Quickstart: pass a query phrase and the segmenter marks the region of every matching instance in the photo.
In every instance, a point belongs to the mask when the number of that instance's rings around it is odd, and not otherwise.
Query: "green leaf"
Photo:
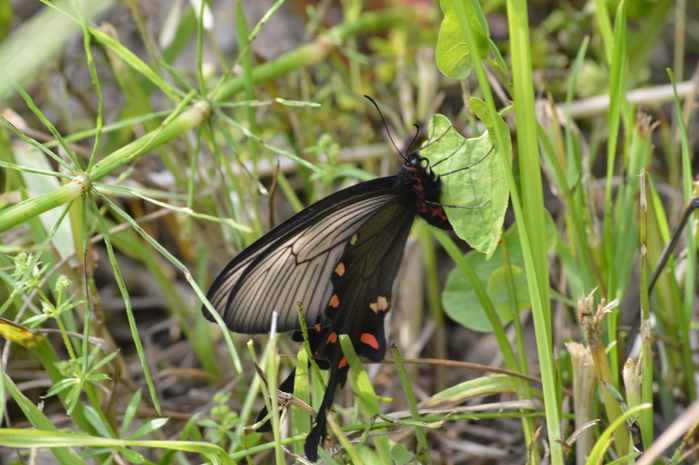
[[[117,352],[113,352],[106,355],[100,360],[91,367],[90,371],[93,372],[97,370],[103,366],[104,365],[110,362],[117,354]]]
[[[54,385],[44,397],[50,397],[55,395],[61,392],[77,383],[77,380],[74,378],[67,378],[69,379],[64,379],[54,384]]]
[[[217,428],[221,425],[215,421],[210,419],[204,419],[198,422],[198,426],[202,427],[203,428]]]
[[[414,460],[414,454],[411,453],[404,444],[396,444],[391,450],[391,458],[396,465],[405,465]]]
[[[446,314],[460,324],[475,331],[486,332],[492,332],[492,327],[470,283],[459,269],[455,268],[449,275],[442,296],[442,303]],[[466,254],[465,258],[478,276],[484,287],[488,289],[491,296],[498,293],[507,296],[507,287],[491,288],[490,281],[494,273],[503,267],[502,246],[498,246],[489,261],[481,254],[472,251]],[[510,264],[524,270],[524,262],[517,232],[516,227],[512,227],[504,234],[503,238],[508,248]],[[557,236],[556,228],[550,215],[546,215],[546,238],[547,248],[549,252],[555,247]],[[506,316],[498,309],[503,325],[512,320],[512,314],[508,311]],[[526,288],[526,276],[524,276],[524,284]],[[518,291],[518,302],[520,299],[520,292]],[[519,285],[516,280],[516,286],[519,290]]]
[[[507,206],[509,193],[505,180],[505,173],[495,146],[487,132],[478,138],[466,140],[453,129],[448,119],[442,115],[435,115],[430,125],[430,134],[434,142],[422,149],[421,153],[428,158],[438,174],[444,175],[441,179],[443,183],[440,203],[464,208],[445,208],[448,217],[457,235],[477,250],[491,257],[500,239],[502,224]]]
[[[139,453],[135,451],[125,448],[120,448],[119,451],[128,461],[130,463],[138,463],[136,464],[144,463],[145,461],[144,457]]]
[[[515,385],[511,376],[502,374],[491,375],[470,380],[456,385],[446,389],[434,395],[422,403],[423,408],[439,408],[460,403],[468,399],[476,396],[496,394],[507,392],[515,392]]]
[[[35,430],[6,428],[2,430],[2,442],[4,446],[9,447],[29,448],[38,447],[38,443],[48,437],[55,434],[60,434],[54,424],[27,398],[19,391],[11,379],[6,375],[4,375],[4,382],[7,390],[34,428],[38,428],[44,431]],[[73,465],[86,463],[76,455],[71,449],[54,444],[52,452],[57,462],[61,465],[68,464]],[[18,436],[25,436],[26,440],[22,443],[10,443],[14,433]],[[71,436],[75,433],[69,433]]]
[[[517,308],[514,312],[510,305],[510,301],[507,290],[509,286],[506,267],[502,267],[495,270],[491,276],[488,285],[488,293],[493,303],[502,316],[504,321],[511,321],[515,315],[531,306],[529,292],[526,277],[523,269],[512,264],[509,269],[512,274],[517,300]]]
[[[133,395],[125,411],[122,423],[122,435],[126,434],[135,415],[137,411],[141,398],[141,391],[139,388]]]
[[[152,420],[151,420],[140,427],[132,434],[126,439],[130,439],[128,440],[136,439],[142,436],[149,434],[165,425],[169,420],[169,418],[157,418]]]
[[[113,438],[109,427],[103,423],[103,418],[99,414],[93,407],[89,406],[85,406],[85,415],[88,420],[93,427],[99,432],[99,434],[106,438]]]
[[[464,41],[462,31],[451,0],[440,0],[440,4],[444,17],[440,27],[436,52],[436,60],[440,71],[448,77],[455,80],[466,79],[473,67],[470,52]],[[478,46],[480,57],[486,57],[489,49],[487,23],[484,23],[474,9],[470,1],[466,1],[465,5],[470,24],[473,30]]]
[[[125,46],[99,29],[90,27],[90,33],[108,49],[117,55],[127,64],[150,81],[171,99],[174,101],[179,101],[178,95],[182,96],[183,92],[158,75],[156,71]]]

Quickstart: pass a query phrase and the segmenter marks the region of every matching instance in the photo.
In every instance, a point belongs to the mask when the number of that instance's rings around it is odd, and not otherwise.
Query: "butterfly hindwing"
[[[345,243],[342,255],[333,270],[330,289],[331,293],[324,314],[329,323],[309,328],[309,345],[321,368],[330,370],[327,389],[318,412],[316,425],[309,435],[306,445],[306,454],[309,459],[316,460],[318,443],[326,436],[326,413],[332,404],[337,386],[346,384],[348,365],[339,343],[339,334],[348,334],[357,354],[371,361],[378,362],[384,358],[386,351],[386,339],[384,329],[384,319],[390,305],[393,281],[399,267],[407,238],[416,213],[415,205],[404,195],[397,197],[375,212]],[[285,392],[293,392],[294,376],[293,371],[278,388]],[[268,422],[258,428],[258,432],[267,432],[272,428]],[[257,422],[267,416],[267,409],[263,408],[258,415]],[[300,330],[294,334],[294,340],[303,341],[302,335]]]
[[[348,334],[357,354],[375,362],[381,361],[385,357],[386,341],[384,329],[384,317],[390,306],[393,282],[401,261],[404,249],[416,212],[415,202],[410,202],[409,196],[393,200],[375,213],[349,241],[334,271],[332,279],[332,294],[325,312],[331,323],[328,327],[319,328],[318,334],[310,334],[309,341],[312,351],[316,356],[327,360],[330,373],[327,389],[318,412],[316,424],[307,439],[305,449],[307,457],[313,461],[317,459],[317,447],[327,433],[326,414],[332,404],[337,386],[345,383],[348,371],[348,365],[339,343],[339,335]]]

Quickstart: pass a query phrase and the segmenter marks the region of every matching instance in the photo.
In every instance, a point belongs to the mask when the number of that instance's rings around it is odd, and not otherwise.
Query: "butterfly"
[[[383,360],[386,350],[384,319],[390,307],[393,284],[413,222],[418,215],[432,225],[445,230],[453,229],[443,207],[466,208],[439,204],[442,181],[419,149],[403,157],[403,164],[397,175],[363,182],[334,193],[301,211],[277,226],[241,252],[221,272],[208,290],[207,298],[231,331],[250,334],[269,333],[274,311],[278,312],[277,332],[294,331],[293,340],[304,341],[297,311],[302,308],[308,330],[308,342],[320,368],[330,370],[327,386],[314,426],[307,437],[304,450],[309,461],[317,461],[317,448],[327,434],[326,414],[332,405],[337,386],[345,386],[349,368],[338,339],[338,335],[348,335],[358,355],[376,363]],[[278,388],[285,392],[293,392],[295,369]],[[203,314],[211,321],[215,321],[206,308],[202,307]],[[258,420],[266,416],[266,408],[258,415]],[[441,175],[469,168],[474,164]],[[270,430],[268,424],[261,430]]]

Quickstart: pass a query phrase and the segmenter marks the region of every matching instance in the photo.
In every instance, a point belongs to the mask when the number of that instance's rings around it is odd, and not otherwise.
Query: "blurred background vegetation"
[[[584,463],[588,454],[607,463],[632,463],[641,449],[656,445],[646,457],[697,463],[695,261],[693,222],[649,297],[648,281],[694,189],[699,33],[697,4],[680,0],[525,2],[487,0],[466,9],[485,62],[472,63],[463,43],[450,43],[466,27],[449,14],[453,2],[428,0],[257,1],[83,0],[49,2],[0,0],[0,184],[0,331],[4,337],[0,458],[6,463],[195,463],[251,456],[254,463],[293,461],[271,451],[293,441],[297,453],[304,429],[283,432],[290,440],[244,431],[264,402],[245,335],[225,335],[200,315],[201,292],[234,255],[291,214],[345,186],[398,171],[400,160],[366,94],[379,102],[399,148],[406,149],[416,123],[424,129],[434,113],[445,114],[460,133],[471,138],[484,132],[474,96],[500,110],[513,135],[513,180],[526,201],[528,189],[541,189],[541,199],[521,206],[547,209],[547,226],[528,230],[529,237],[543,242],[544,268],[530,269],[525,258],[531,245],[518,234],[518,212],[507,215],[502,247],[490,262],[458,240],[464,259],[455,272],[454,261],[424,225],[416,225],[398,277],[387,335],[406,359],[425,359],[404,369],[424,421],[449,420],[424,427],[406,422],[390,430],[390,459],[374,437],[357,450],[364,463],[448,463],[453,464]],[[384,414],[415,408],[392,364],[365,365]],[[348,386],[336,399],[338,417],[361,434],[375,412],[359,411]],[[655,315],[627,365],[626,336],[638,319],[640,304]],[[283,336],[278,342],[283,373],[295,365],[296,346]],[[544,306],[529,297],[524,270],[545,287]],[[533,129],[522,130],[514,111],[528,110]],[[517,91],[525,76],[535,101],[527,102]],[[543,180],[521,173],[528,156]],[[529,376],[521,378],[491,371],[505,368]],[[539,367],[542,357],[550,358],[555,373]],[[264,351],[266,336],[255,336],[257,352]],[[487,294],[467,277],[471,268]],[[472,68],[487,75],[489,92]],[[523,141],[538,139],[539,154]],[[617,430],[611,448],[605,432]],[[338,463],[349,460],[336,448]],[[653,405],[638,414],[642,401]]]

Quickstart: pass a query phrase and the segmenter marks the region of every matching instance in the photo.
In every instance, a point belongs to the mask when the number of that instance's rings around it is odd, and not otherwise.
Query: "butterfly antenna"
[[[434,140],[430,140],[432,136],[429,136],[428,142],[424,145],[418,149],[415,150],[415,152],[419,152],[426,148],[431,147],[429,146],[433,145],[441,140],[449,131],[453,129],[451,126],[441,134]],[[440,163],[446,159],[442,159],[434,164],[435,165],[431,165],[431,169],[432,168]],[[460,147],[456,149],[454,153],[455,153],[462,147],[465,142],[465,139],[464,141]]]
[[[392,137],[384,117],[376,102],[370,97],[366,95],[363,96],[366,98],[374,105],[378,112],[390,140],[395,149],[397,150],[401,157],[405,160],[406,158],[404,154],[398,148]]]
[[[412,146],[414,145],[417,140],[418,139],[420,130],[419,125],[415,124],[413,124],[416,130],[415,136],[414,136],[407,149],[406,153],[411,153]]]

